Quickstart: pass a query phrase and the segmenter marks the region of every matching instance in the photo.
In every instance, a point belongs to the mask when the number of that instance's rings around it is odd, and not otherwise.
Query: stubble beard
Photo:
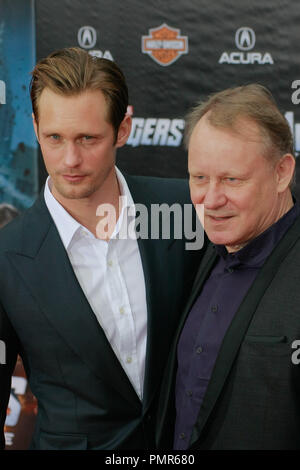
[[[88,184],[84,182],[60,182],[58,177],[52,177],[53,187],[54,192],[58,195],[66,199],[84,199],[88,198],[97,191],[101,185],[99,183],[98,185],[94,182]]]
[[[57,194],[59,200],[59,196],[66,199],[73,199],[77,200],[89,198],[103,187],[111,171],[111,167],[101,175],[94,179],[91,174],[86,174],[83,181],[64,181],[63,177],[60,173],[51,175],[52,181],[52,192],[54,189],[54,195]]]

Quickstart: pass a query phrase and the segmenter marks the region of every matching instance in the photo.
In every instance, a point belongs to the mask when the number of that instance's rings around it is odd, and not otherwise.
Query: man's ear
[[[126,144],[127,141],[129,137],[131,131],[132,121],[131,117],[127,113],[124,118],[119,127],[116,143],[117,148],[121,147]]]
[[[281,193],[285,191],[289,186],[292,180],[294,174],[295,168],[295,159],[292,154],[287,153],[282,157],[280,159],[277,163],[276,165],[277,183],[278,193]]]
[[[33,114],[32,112],[33,125],[36,137],[39,143],[38,128],[38,124],[35,118],[34,112]]]

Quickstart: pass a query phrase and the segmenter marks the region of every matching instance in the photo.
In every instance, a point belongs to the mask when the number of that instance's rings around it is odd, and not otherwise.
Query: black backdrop
[[[37,0],[36,5],[36,34],[38,59],[55,49],[67,46],[79,46],[78,31],[84,26],[93,27],[97,36],[95,46],[89,41],[94,38],[90,29],[82,30],[86,41],[83,46],[94,53],[113,59],[124,71],[129,87],[130,103],[133,108],[134,128],[128,144],[119,150],[117,163],[120,168],[131,173],[179,177],[186,177],[186,153],[182,144],[184,116],[192,105],[212,92],[229,87],[256,81],[267,86],[272,92],[281,109],[286,115],[292,127],[295,137],[296,155],[300,150],[300,115],[296,89],[291,85],[300,78],[298,45],[300,41],[300,3],[290,0],[250,0],[244,3],[233,0],[219,0],[212,2],[205,0],[87,0],[83,2],[79,0]],[[41,165],[40,183],[44,183],[45,173]],[[169,64],[156,59],[160,53]],[[300,195],[299,183],[295,191]],[[299,133],[297,145],[296,137]]]

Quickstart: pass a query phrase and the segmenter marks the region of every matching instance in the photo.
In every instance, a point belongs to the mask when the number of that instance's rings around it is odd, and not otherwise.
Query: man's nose
[[[218,208],[223,206],[226,203],[227,199],[224,189],[221,183],[217,182],[210,182],[207,188],[203,203],[204,203],[206,209],[214,210]]]
[[[77,143],[69,142],[66,145],[65,149],[64,162],[66,166],[71,168],[77,166],[81,163],[82,159],[80,150],[76,144]]]

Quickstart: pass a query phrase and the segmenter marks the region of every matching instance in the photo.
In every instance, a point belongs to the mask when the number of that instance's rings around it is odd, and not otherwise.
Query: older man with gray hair
[[[294,348],[300,336],[300,208],[292,196],[291,189],[295,168],[291,130],[269,91],[261,85],[251,84],[216,93],[193,109],[187,118],[186,134],[192,203],[204,205],[204,229],[211,243],[201,263],[190,297],[179,325],[164,381],[158,423],[158,442],[164,448],[172,446],[176,449],[287,449],[300,448],[299,378],[300,368],[293,358]],[[175,427],[173,444],[168,439],[168,431]]]

